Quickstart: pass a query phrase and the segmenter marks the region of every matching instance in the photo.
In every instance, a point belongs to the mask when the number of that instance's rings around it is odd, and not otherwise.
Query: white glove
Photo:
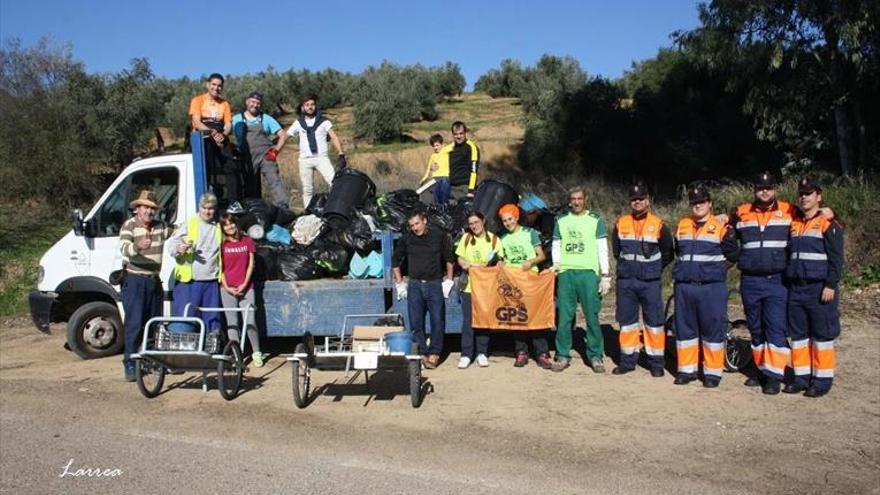
[[[452,280],[448,279],[444,279],[442,283],[442,287],[444,298],[448,298],[453,287],[454,283]]]
[[[611,276],[603,276],[600,281],[599,287],[599,291],[602,296],[606,295],[610,292],[611,288]]]
[[[403,300],[407,298],[407,282],[403,281],[396,284],[397,298],[399,300]]]

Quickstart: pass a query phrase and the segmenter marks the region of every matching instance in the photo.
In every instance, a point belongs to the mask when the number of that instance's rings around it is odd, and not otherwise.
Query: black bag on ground
[[[448,209],[439,207],[435,205],[429,205],[427,208],[426,215],[430,224],[437,226],[446,232],[450,233],[454,230],[454,226],[453,218]]]
[[[241,201],[241,203],[246,212],[244,216],[253,215],[258,223],[265,228],[270,228],[276,221],[276,217],[278,212],[278,208],[259,198],[247,198]]]
[[[316,260],[304,252],[294,251],[284,251],[278,257],[278,264],[281,280],[294,281],[312,280],[324,277],[326,272],[316,261]]]
[[[305,214],[311,214],[319,217],[323,217],[324,207],[327,201],[327,193],[320,193],[312,196],[308,205],[305,210]]]
[[[414,190],[408,189],[401,189],[383,194],[377,200],[378,213],[380,222],[391,229],[400,231],[405,229],[408,217],[413,210],[419,207],[426,208],[419,200],[418,194]]]
[[[254,262],[254,280],[260,281],[275,280],[279,278],[278,261],[278,256],[287,248],[283,244],[271,243],[261,243],[256,246]]]
[[[316,241],[304,251],[315,260],[318,265],[330,273],[347,273],[352,255],[352,251],[341,245],[326,238],[323,238]]]
[[[277,214],[275,220],[275,224],[280,225],[284,227],[289,227],[296,221],[297,215],[290,210],[285,208],[279,207],[277,210]]]

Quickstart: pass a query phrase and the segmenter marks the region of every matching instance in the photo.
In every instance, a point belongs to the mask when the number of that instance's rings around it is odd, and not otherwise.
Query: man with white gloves
[[[595,373],[604,373],[604,340],[598,318],[602,296],[610,292],[611,282],[606,227],[600,215],[586,210],[586,190],[582,185],[569,189],[569,205],[571,211],[557,218],[554,229],[552,248],[553,270],[558,273],[558,304],[559,318],[556,337],[556,353],[552,371],[561,372],[569,366],[577,302],[580,302],[587,324],[585,336],[586,358]]]
[[[443,339],[445,331],[445,299],[449,294],[452,287],[453,259],[452,243],[448,235],[439,228],[429,226],[424,212],[414,211],[408,220],[408,231],[403,235],[393,253],[392,264],[398,299],[407,298],[408,313],[413,341],[418,344],[420,354],[424,355],[424,366],[429,369],[437,368],[443,349]],[[430,344],[426,339],[425,317],[427,312],[430,319]],[[404,283],[401,268],[405,261],[409,280]]]

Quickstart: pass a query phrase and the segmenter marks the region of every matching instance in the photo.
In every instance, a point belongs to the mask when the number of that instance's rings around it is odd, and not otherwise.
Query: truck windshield
[[[88,220],[89,226],[89,233],[95,237],[109,237],[118,236],[122,223],[132,214],[128,206],[131,200],[137,197],[141,189],[150,188],[156,193],[157,202],[159,207],[155,217],[169,225],[176,220],[178,191],[178,170],[173,167],[160,167],[140,171],[130,175],[116,187],[92,218]]]

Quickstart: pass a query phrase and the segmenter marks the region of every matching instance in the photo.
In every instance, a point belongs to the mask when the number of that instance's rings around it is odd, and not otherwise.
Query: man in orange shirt
[[[242,175],[242,165],[233,154],[228,137],[232,129],[232,117],[230,104],[221,96],[224,83],[224,77],[216,72],[208,77],[206,85],[207,92],[197,96],[191,100],[189,111],[193,131],[202,133],[205,144],[205,159],[209,174],[213,176],[225,175],[224,190],[215,191],[221,198],[231,202],[241,199],[243,195],[242,186],[244,179]]]

